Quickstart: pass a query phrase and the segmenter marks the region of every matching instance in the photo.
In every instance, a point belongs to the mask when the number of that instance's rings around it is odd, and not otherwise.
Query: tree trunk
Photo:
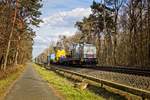
[[[117,23],[118,13],[118,9],[116,9],[115,14],[115,32],[113,37],[114,41],[114,45],[113,56],[114,60],[113,58],[114,62],[113,60],[114,65],[116,65],[116,53],[117,41],[116,34],[117,36]]]
[[[15,57],[15,65],[19,64],[18,63],[18,49],[17,49]]]
[[[147,39],[148,37],[147,41],[148,39],[147,43],[148,51],[147,49],[148,55],[147,65],[150,65],[150,0],[147,0],[148,6],[148,24],[147,29],[148,27],[148,35]]]
[[[20,35],[18,38],[17,49],[15,57],[15,65],[19,64],[18,63],[18,59],[19,47],[20,39]]]
[[[4,56],[2,54],[0,61],[0,65],[2,70],[3,66]]]

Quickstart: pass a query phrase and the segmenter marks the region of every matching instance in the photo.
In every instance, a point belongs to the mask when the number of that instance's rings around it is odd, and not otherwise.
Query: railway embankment
[[[85,83],[80,83],[79,81],[67,79],[66,77],[63,77],[51,70],[46,70],[46,69],[35,64],[33,65],[35,66],[37,71],[43,78],[45,80],[54,88],[55,88],[57,92],[62,95],[65,99],[66,100],[125,100],[129,99],[124,95],[121,95],[117,93],[115,93],[106,89],[102,87],[103,88],[99,87],[94,87],[88,84],[88,86],[84,89],[82,89],[82,84],[83,84]],[[77,85],[78,83],[78,87]]]
[[[137,96],[141,97],[141,99],[150,98],[150,94],[149,90],[145,89],[138,88],[131,86],[131,84],[129,85],[121,84],[115,81],[109,80],[108,79],[106,76],[104,77],[103,78],[97,77],[95,76],[98,76],[98,72],[95,71],[90,69],[83,70],[83,68],[65,67],[60,68],[60,65],[59,67],[53,66],[52,68],[58,73],[65,76],[66,77],[73,78],[74,80],[74,75],[79,77],[76,79],[78,80],[82,80],[82,78],[93,80],[106,86],[114,88],[118,90],[121,90],[121,91],[119,91],[122,95],[122,89],[124,91],[126,92],[125,95],[128,95],[127,98],[129,97],[134,98],[133,100],[135,100],[135,99],[133,95],[129,95],[132,94],[133,94]],[[129,73],[129,77],[128,74],[124,74],[122,75],[127,75],[129,79],[131,78],[133,81],[134,82],[135,79],[136,81],[136,78],[142,79],[139,81],[142,81],[144,77],[145,79],[145,80],[149,82],[147,78],[149,77],[138,76],[134,77],[130,74]],[[118,76],[117,75],[116,78],[118,77],[118,79],[121,80],[121,76],[119,74],[121,73],[115,73],[113,74],[118,74]],[[107,73],[108,75],[107,76],[113,78],[113,77],[110,72]],[[89,73],[89,72],[93,72],[92,75],[90,74]],[[125,76],[123,76],[123,78],[128,78]],[[135,83],[132,83],[132,85],[136,85]],[[149,86],[149,83],[147,83],[147,86]],[[106,75],[106,72],[105,74],[103,75]],[[127,79],[126,81],[128,81]],[[138,82],[137,84],[139,84]],[[140,85],[142,85],[141,83]],[[86,76],[87,75],[89,76]],[[136,99],[137,100],[137,97]]]

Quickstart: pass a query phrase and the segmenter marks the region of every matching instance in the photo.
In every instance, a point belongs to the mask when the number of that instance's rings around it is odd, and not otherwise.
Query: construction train
[[[65,52],[67,51],[63,49],[57,49],[56,52],[50,55],[50,62],[53,63],[57,64],[70,65],[77,65],[92,64],[97,64],[96,50],[96,46],[92,45],[94,44],[84,43],[79,43],[75,44],[72,44],[72,47],[71,45],[69,51]]]
[[[75,43],[77,44],[72,44],[67,52],[65,49],[61,48],[55,48],[55,52],[50,54],[51,55],[48,55],[47,61],[43,61],[42,63],[45,63],[43,62],[48,63],[54,64],[69,65],[96,65],[97,63],[96,50],[96,46],[92,44],[88,43]]]

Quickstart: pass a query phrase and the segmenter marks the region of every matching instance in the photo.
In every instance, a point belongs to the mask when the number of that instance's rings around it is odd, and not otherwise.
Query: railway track
[[[107,71],[121,73],[130,74],[134,75],[145,76],[150,77],[150,69],[145,69],[137,68],[139,69],[135,68],[121,67],[116,67],[102,66],[83,66],[83,68],[86,68],[98,70]]]
[[[130,93],[141,97],[142,99],[143,100],[147,99],[149,100],[150,98],[150,91],[145,90],[137,88],[136,88],[129,86],[121,84],[114,82],[109,81],[107,80],[101,79],[88,75],[83,74],[73,71],[57,67],[53,66],[50,67],[52,68],[48,67],[47,68],[47,69],[51,68],[49,69],[56,71],[54,72],[61,74],[59,75],[64,75],[66,77],[74,79],[74,78],[74,76],[76,76],[79,78],[75,78],[77,80],[82,81],[83,79],[86,80],[87,83],[92,84],[94,83],[91,83],[91,81],[101,84],[101,86],[105,85],[116,89],[122,90],[122,91]]]
[[[114,72],[128,74],[142,76],[150,77],[150,68],[146,68],[142,69],[143,68],[139,68],[129,67],[131,68],[127,67],[123,67],[119,66],[121,67],[117,67],[113,66],[115,67],[107,66],[94,66],[88,65],[90,66],[85,65],[81,66],[70,66],[58,65],[54,65],[57,66],[65,68],[71,68],[69,67],[76,68],[83,68],[95,70],[105,71]]]

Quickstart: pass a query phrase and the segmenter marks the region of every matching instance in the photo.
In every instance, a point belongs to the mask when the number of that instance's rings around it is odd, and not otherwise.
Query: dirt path
[[[28,66],[26,70],[16,83],[12,88],[11,90],[6,97],[5,100],[60,100],[49,87],[46,83],[46,82],[42,80],[36,72],[34,68],[33,69],[32,64],[28,64]]]

